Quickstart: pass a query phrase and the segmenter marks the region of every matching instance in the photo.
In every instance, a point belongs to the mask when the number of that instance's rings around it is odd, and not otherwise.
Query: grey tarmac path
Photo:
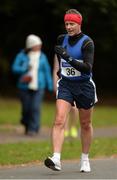
[[[63,161],[62,164],[62,170],[58,172],[52,170],[45,167],[43,163],[41,163],[38,165],[29,166],[21,167],[17,167],[5,168],[0,169],[0,179],[117,179],[117,159],[113,159],[109,158],[111,159],[93,159],[89,162],[91,162],[92,171],[89,173],[83,173],[79,172],[79,161]]]
[[[2,132],[1,130],[0,135],[0,144],[5,143],[13,143],[18,142],[33,141],[31,140],[35,141],[44,140],[50,139],[51,135],[51,129],[46,127],[42,127],[40,133],[37,134],[39,135],[32,137],[24,135],[24,131],[22,127],[23,126],[15,126],[10,128],[9,127],[9,131]],[[106,127],[98,128],[94,128],[94,138],[101,137],[117,137],[117,126],[113,127]],[[79,134],[80,134],[80,129],[78,130]]]

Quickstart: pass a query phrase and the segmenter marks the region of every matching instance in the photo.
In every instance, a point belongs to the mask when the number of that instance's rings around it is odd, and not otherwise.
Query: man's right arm
[[[56,92],[57,88],[57,82],[59,78],[58,74],[59,70],[59,64],[58,59],[56,53],[54,56],[54,61],[53,74],[53,80],[54,92]]]
[[[57,82],[60,77],[60,57],[56,54],[54,55],[54,59],[53,74],[53,80],[54,90],[56,93],[57,87]],[[56,46],[57,45],[62,45],[65,35],[63,33],[61,36],[60,34],[57,38]]]

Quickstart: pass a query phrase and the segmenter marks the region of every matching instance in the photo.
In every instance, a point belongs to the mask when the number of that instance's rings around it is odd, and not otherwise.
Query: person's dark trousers
[[[41,113],[40,115],[41,106],[44,94],[44,90],[42,89],[41,89],[36,91],[30,90],[21,90],[19,91],[19,95],[21,102],[22,110],[22,114],[21,123],[25,126],[26,134],[29,130],[29,132],[35,132],[37,133],[39,131],[41,123],[40,125],[40,117]]]

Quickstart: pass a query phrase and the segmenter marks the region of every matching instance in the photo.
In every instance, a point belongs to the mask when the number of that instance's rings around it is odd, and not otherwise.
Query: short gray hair
[[[75,9],[70,9],[66,11],[66,14],[78,14],[82,16],[80,12]]]

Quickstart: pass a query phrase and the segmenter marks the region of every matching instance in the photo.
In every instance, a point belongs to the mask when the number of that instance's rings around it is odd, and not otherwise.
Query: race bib
[[[80,72],[74,68],[68,63],[63,59],[61,59],[61,74],[66,77],[76,77],[81,76],[81,72]]]

